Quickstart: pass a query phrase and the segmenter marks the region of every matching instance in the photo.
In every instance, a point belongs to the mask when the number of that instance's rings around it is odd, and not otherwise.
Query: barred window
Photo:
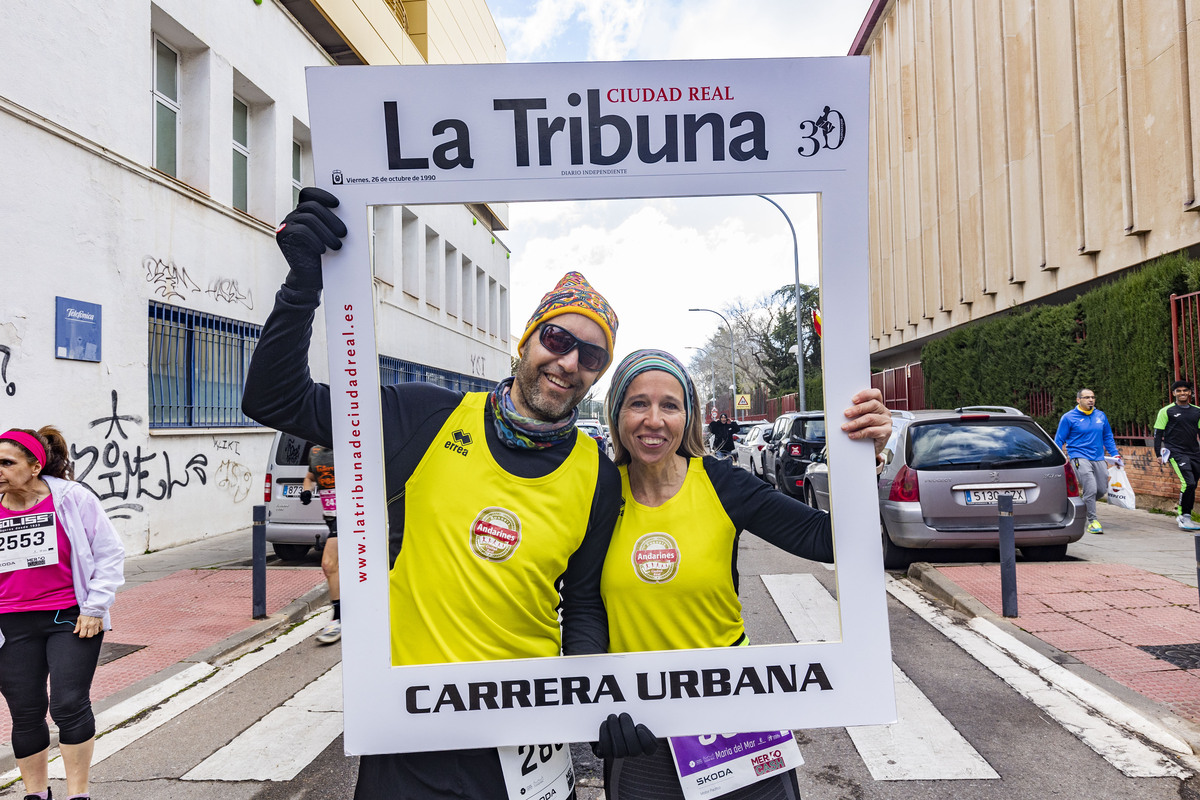
[[[387,385],[411,382],[428,382],[461,392],[489,391],[493,388],[494,383],[478,376],[469,376],[438,368],[422,365],[388,356],[380,356],[380,385]]]
[[[151,428],[224,427],[257,426],[242,413],[240,406],[249,362],[261,334],[262,326],[154,302],[149,303],[149,356],[148,379]]]

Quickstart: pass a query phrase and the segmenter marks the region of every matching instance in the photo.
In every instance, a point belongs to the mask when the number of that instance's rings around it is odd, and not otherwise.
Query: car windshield
[[[602,435],[600,429],[595,426],[584,424],[576,426],[592,437],[597,437]]]
[[[1003,420],[989,420],[971,421],[948,420],[911,425],[908,465],[914,469],[949,470],[968,468],[986,469],[1000,467],[1045,467],[1061,465],[1066,459],[1053,443],[1033,425]]]

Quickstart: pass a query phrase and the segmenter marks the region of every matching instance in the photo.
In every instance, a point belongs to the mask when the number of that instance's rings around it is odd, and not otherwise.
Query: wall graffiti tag
[[[15,395],[16,391],[16,383],[8,380],[7,371],[9,362],[11,355],[11,351],[9,347],[4,345],[0,345],[0,376],[0,381],[3,385],[5,394],[11,397]]]
[[[214,436],[213,439],[213,445],[214,449],[219,451],[226,450],[233,452],[235,454],[240,455],[240,440],[220,439]]]
[[[91,420],[87,426],[94,430],[106,425],[103,444],[78,447],[72,443],[70,455],[74,462],[77,480],[85,485],[104,503],[114,500],[124,501],[104,508],[111,518],[130,519],[130,512],[144,512],[143,500],[159,501],[169,499],[177,489],[188,486],[194,476],[204,486],[207,482],[208,457],[202,453],[192,455],[180,471],[172,465],[170,454],[165,451],[144,452],[139,444],[131,449],[124,443],[129,437],[121,423],[141,425],[142,417],[118,414],[118,393],[115,389],[111,392],[112,406],[110,415]]]
[[[209,282],[209,288],[205,291],[216,299],[232,304],[240,304],[252,310],[254,306],[252,291],[242,291],[237,280],[232,278],[216,278]]]
[[[154,293],[166,299],[176,297],[182,300],[188,299],[184,292],[198,293],[202,290],[188,274],[186,268],[179,267],[172,262],[166,262],[152,256],[146,256],[143,261],[147,282],[154,284]]]
[[[242,502],[251,492],[253,480],[253,475],[250,469],[235,461],[225,460],[215,469],[214,476],[218,487],[232,495],[234,502]]]

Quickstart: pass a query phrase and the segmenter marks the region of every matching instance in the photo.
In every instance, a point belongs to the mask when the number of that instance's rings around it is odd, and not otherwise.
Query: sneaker
[[[321,630],[316,637],[316,641],[321,644],[331,644],[339,641],[341,637],[341,624],[340,620],[333,620]]]
[[[1098,519],[1094,519],[1087,523],[1086,531],[1095,534],[1102,534],[1103,530],[1102,526]]]
[[[1177,524],[1180,529],[1184,530],[1193,531],[1200,530],[1200,524],[1195,523],[1192,519],[1190,515],[1179,515],[1177,518]]]
[[[31,794],[33,793],[25,795],[24,800],[42,800],[38,794]],[[47,800],[53,800],[52,791],[49,786],[46,791],[47,791]]]

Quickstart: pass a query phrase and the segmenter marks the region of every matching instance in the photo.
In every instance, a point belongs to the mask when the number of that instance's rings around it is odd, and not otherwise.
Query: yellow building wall
[[[365,63],[376,65],[401,64],[452,64],[497,63],[506,61],[506,49],[485,0],[400,0],[408,26],[406,31],[386,0],[313,0],[314,3]]]
[[[930,336],[1015,306],[1026,304],[1135,266],[1151,258],[1200,243],[1195,130],[1200,107],[1200,0],[891,0],[860,51],[871,57],[870,183],[871,338],[877,366],[907,361]]]

